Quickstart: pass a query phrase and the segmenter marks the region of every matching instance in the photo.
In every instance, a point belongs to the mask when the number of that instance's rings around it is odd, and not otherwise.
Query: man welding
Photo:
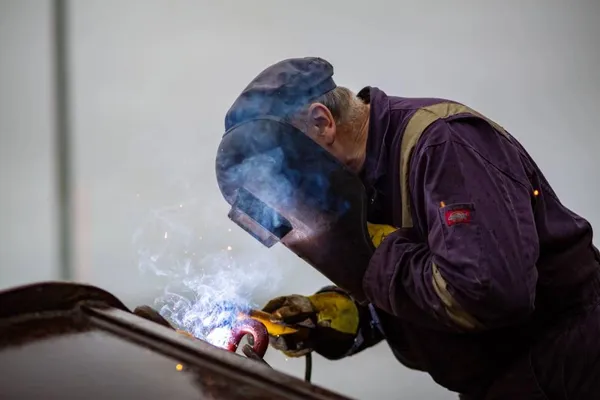
[[[467,399],[600,399],[600,256],[592,241],[592,228],[587,221],[564,206],[526,150],[501,126],[463,104],[443,99],[394,97],[375,87],[366,87],[356,94],[333,83],[333,67],[320,57],[283,60],[265,69],[241,93],[225,117],[225,133],[217,158],[217,176],[221,190],[233,209],[229,216],[268,247],[279,240],[336,283],[309,296],[293,295],[272,299],[263,309],[284,322],[294,324],[307,320],[316,324],[309,335],[290,334],[271,338],[272,345],[292,358],[314,351],[331,360],[352,356],[386,339],[398,361],[409,368],[427,372],[437,383]]]

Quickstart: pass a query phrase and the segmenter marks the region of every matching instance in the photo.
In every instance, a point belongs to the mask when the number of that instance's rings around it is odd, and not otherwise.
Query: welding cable
[[[312,368],[312,355],[313,354],[309,353],[305,356],[305,381],[310,383],[311,382]]]

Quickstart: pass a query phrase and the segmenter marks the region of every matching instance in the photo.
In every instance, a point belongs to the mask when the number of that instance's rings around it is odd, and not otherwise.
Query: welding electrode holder
[[[267,330],[269,335],[278,336],[296,333],[302,331],[308,335],[310,328],[305,326],[288,324],[277,321],[273,321],[270,314],[259,310],[251,310],[247,313],[241,314],[240,318],[249,317],[263,324]],[[248,341],[249,345],[245,345],[242,350],[247,357],[264,363],[268,365],[262,358],[255,353],[252,346],[254,345],[254,335],[248,335]],[[310,382],[312,374],[312,353],[305,354],[305,381]]]

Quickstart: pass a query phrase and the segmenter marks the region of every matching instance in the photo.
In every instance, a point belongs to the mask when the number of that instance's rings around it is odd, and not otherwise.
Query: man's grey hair
[[[357,115],[358,108],[364,107],[364,103],[349,89],[344,87],[339,86],[312,101],[302,109],[290,115],[287,119],[295,125],[306,123],[306,113],[311,104],[320,103],[329,109],[337,125],[345,125],[351,122]]]

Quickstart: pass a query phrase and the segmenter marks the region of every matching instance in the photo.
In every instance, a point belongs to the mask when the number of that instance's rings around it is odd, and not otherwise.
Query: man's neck
[[[361,118],[356,127],[355,132],[357,132],[353,143],[354,153],[349,159],[347,163],[348,167],[352,169],[354,172],[359,173],[363,168],[366,158],[366,149],[367,145],[370,115],[370,106],[366,106],[365,109],[363,118]]]

